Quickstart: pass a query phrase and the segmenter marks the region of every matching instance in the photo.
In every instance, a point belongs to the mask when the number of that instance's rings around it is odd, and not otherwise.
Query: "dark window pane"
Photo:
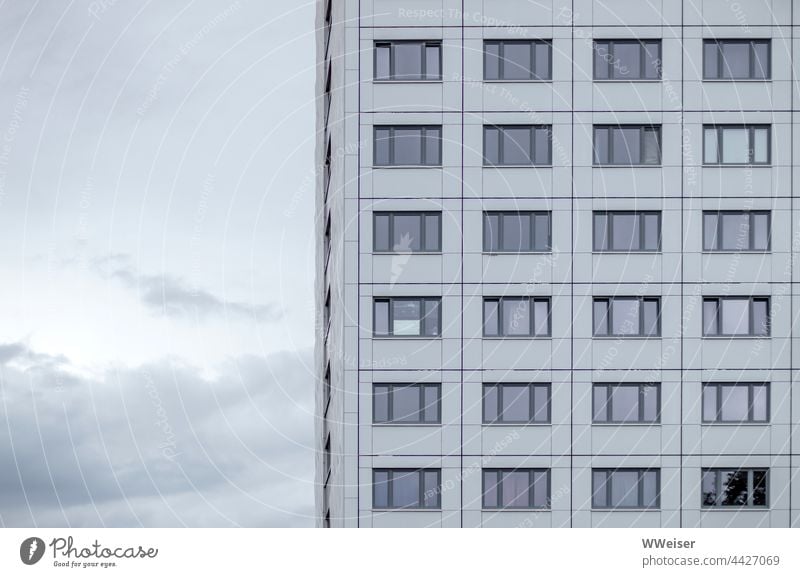
[[[376,79],[383,80],[390,78],[390,64],[391,50],[389,45],[379,45],[375,47],[376,69]]]
[[[638,214],[632,213],[621,213],[613,215],[612,229],[613,233],[612,240],[612,247],[615,250],[628,251],[639,249],[639,238],[640,233],[639,228],[640,219]]]
[[[484,159],[487,164],[494,165],[500,164],[499,150],[500,134],[499,129],[492,127],[486,127],[484,130]]]
[[[753,385],[753,404],[752,404],[753,420],[765,422],[768,420],[768,385]]]
[[[502,313],[503,331],[505,335],[512,336],[526,336],[530,334],[531,327],[530,310],[530,303],[528,299],[504,299],[502,307]]]
[[[612,130],[613,163],[625,165],[640,163],[640,130],[637,126],[636,128],[616,128]]]
[[[707,213],[703,215],[704,237],[704,250],[717,250],[717,227],[718,217],[716,213]]]
[[[722,227],[722,250],[745,250],[749,248],[750,228],[750,218],[749,213],[744,212],[742,213],[725,213],[720,215]]]
[[[659,79],[661,76],[661,65],[659,52],[660,42],[643,42],[644,50],[644,79]]]
[[[721,419],[724,421],[746,421],[748,418],[748,387],[735,385],[721,385]]]
[[[421,303],[417,300],[392,300],[393,322],[392,331],[393,335],[412,336],[421,334]]]
[[[717,421],[717,386],[709,385],[703,386],[703,420],[708,421]]]
[[[715,128],[706,128],[704,131],[704,163],[711,164],[719,163],[718,145],[719,137],[719,131]]]
[[[635,79],[640,77],[641,61],[641,47],[639,43],[623,43],[617,42],[614,46],[614,57],[612,61],[612,71],[614,79]]]
[[[393,164],[400,165],[418,165],[422,163],[422,137],[419,129],[411,129],[395,128],[394,147],[394,155]]]
[[[660,489],[659,484],[659,474],[655,471],[644,471],[642,477],[643,507],[658,507],[659,493]]]
[[[611,405],[612,413],[612,421],[618,422],[639,421],[639,409],[638,405],[639,397],[639,386],[617,386],[612,389],[612,401]]]
[[[437,299],[427,299],[425,303],[424,332],[425,336],[439,336],[440,332],[440,315],[439,311],[440,301]]]
[[[658,250],[660,243],[660,219],[658,214],[645,214],[643,218],[644,222],[644,250]]]
[[[719,78],[718,63],[718,45],[714,42],[706,42],[704,45],[704,66],[705,78]]]
[[[419,43],[408,43],[403,42],[394,44],[394,74],[396,79],[401,80],[414,80],[422,77],[422,54],[423,46]]]
[[[704,300],[703,309],[704,335],[714,335],[719,334],[718,313],[718,301],[715,299]]]
[[[769,335],[769,322],[768,301],[763,299],[755,299],[752,304],[753,310],[753,334],[758,335]]]
[[[441,219],[440,215],[424,215],[425,229],[425,245],[424,250],[429,251],[437,251],[441,250],[440,243],[440,227]]]
[[[598,164],[607,164],[610,162],[609,153],[609,128],[596,128],[594,131],[594,162]]]
[[[643,418],[645,422],[654,422],[658,420],[659,416],[659,388],[656,386],[642,386],[643,408]]]
[[[428,385],[423,388],[424,392],[424,396],[423,400],[424,404],[424,422],[434,423],[439,421],[440,389],[439,386],[432,386]]]
[[[595,48],[595,56],[594,63],[595,79],[608,79],[608,71],[610,58],[608,43],[604,42],[596,42],[594,46]]]
[[[527,127],[522,128],[510,127],[506,127],[503,131],[503,153],[502,164],[509,165],[523,165],[531,163],[531,129]]]
[[[498,496],[499,489],[498,484],[498,479],[499,473],[496,471],[483,471],[483,506],[487,508],[499,507]]]
[[[389,335],[389,301],[375,301],[374,326],[374,333],[377,335]]]
[[[498,386],[486,386],[484,389],[484,401],[483,405],[484,411],[483,410],[484,417],[483,417],[486,422],[491,422],[497,419],[498,415]]]
[[[607,250],[607,226],[608,216],[605,214],[594,214],[594,249],[597,251]]]
[[[550,334],[549,319],[549,301],[536,299],[534,302],[534,335],[539,336],[546,336]]]
[[[716,483],[717,479],[717,471],[704,471],[702,478],[702,485],[701,489],[702,493],[702,503],[706,506],[712,506],[716,504],[717,500],[717,487]]]
[[[440,505],[440,490],[439,471],[425,471],[423,479],[423,491],[424,507],[429,508],[438,508]]]
[[[530,387],[527,385],[518,386],[514,385],[503,385],[502,399],[503,405],[502,410],[503,420],[507,422],[526,422],[530,420]]]
[[[607,395],[608,387],[605,385],[593,386],[593,420],[597,422],[607,422]]]
[[[373,475],[373,508],[387,508],[390,506],[388,497],[389,493],[389,489],[388,472],[384,471],[375,471]]]
[[[404,471],[396,470],[393,472],[392,489],[393,493],[392,498],[392,506],[399,508],[420,507],[419,495],[420,489],[420,480],[418,471]]]
[[[376,422],[384,422],[389,420],[389,415],[388,411],[389,403],[389,386],[374,386],[374,409],[373,420]]]
[[[503,75],[505,80],[522,80],[531,78],[532,63],[531,58],[531,46],[529,42],[517,43],[510,42],[504,44],[503,61]]]
[[[491,252],[498,251],[500,248],[500,215],[496,214],[484,214],[484,250]]]
[[[546,128],[536,128],[534,132],[535,144],[535,163],[539,165],[547,165],[551,164],[551,145],[550,130]]]
[[[425,132],[425,164],[431,166],[441,165],[441,130],[438,128],[427,128]]]
[[[770,235],[769,214],[763,213],[753,214],[752,224],[753,228],[753,250],[768,250],[770,244],[769,241]]]
[[[770,45],[769,42],[753,42],[754,54],[754,68],[752,71],[753,78],[762,79],[766,79],[770,77],[769,49]]]
[[[548,80],[552,78],[551,69],[551,45],[547,43],[537,43],[535,46],[535,77],[542,80]]]
[[[769,163],[769,129],[765,127],[756,127],[753,131],[753,136],[754,140],[753,145],[753,157],[752,161],[756,163]]]
[[[648,336],[657,336],[659,333],[659,301],[651,299],[647,299],[643,301],[643,335]]]
[[[499,304],[497,300],[484,300],[484,334],[487,336],[499,336],[498,323],[499,317],[498,312]]]
[[[722,77],[732,79],[749,77],[750,47],[749,42],[725,42],[721,44],[723,61],[722,64]]]
[[[440,57],[441,45],[428,45],[425,50],[426,58],[425,65],[426,63],[426,79],[431,80],[435,80],[441,78],[440,63]]]
[[[593,471],[592,476],[593,493],[592,502],[593,507],[601,508],[609,506],[607,495],[607,488],[606,484],[607,480],[607,473],[604,471]]]
[[[420,421],[420,391],[418,386],[395,386],[393,394],[393,420],[399,422],[416,422]]]
[[[642,164],[648,164],[655,165],[660,164],[661,158],[659,136],[659,130],[648,129],[643,132],[644,143],[643,141],[644,156],[642,160]]]
[[[391,163],[390,152],[390,130],[383,128],[375,128],[375,159],[374,161],[376,165],[387,165]]]
[[[546,214],[538,214],[534,216],[535,221],[534,230],[534,250],[541,251],[550,251],[550,217]]]
[[[639,505],[638,492],[639,471],[625,471],[619,470],[613,472],[611,476],[611,504],[616,507],[635,507]]]
[[[503,230],[502,249],[506,251],[513,251],[517,252],[530,250],[531,229],[530,228],[530,215],[526,213],[511,213],[503,215]]]
[[[546,471],[536,471],[532,473],[533,477],[533,507],[545,508],[549,506],[548,475]]]
[[[549,422],[549,417],[548,411],[549,405],[549,387],[543,386],[534,386],[534,409],[533,422]]]
[[[753,480],[753,493],[752,506],[767,506],[767,472],[764,470],[752,470]]]
[[[639,313],[640,301],[637,299],[631,299],[627,298],[623,299],[618,298],[611,301],[612,313],[612,333],[615,335],[635,335],[639,333]]]
[[[512,471],[503,473],[502,484],[502,507],[529,507],[530,500],[529,498],[530,482],[529,473],[526,471]]]
[[[485,80],[495,80],[499,79],[499,43],[491,43],[487,42],[485,45]]]
[[[721,504],[727,506],[742,506],[747,505],[748,497],[748,475],[747,471],[721,471],[717,473],[721,476]]]
[[[600,335],[606,335],[609,333],[608,328],[608,301],[602,300],[594,301],[594,309],[593,313],[595,334]]]
[[[386,214],[376,214],[374,220],[375,232],[374,234],[375,244],[374,251],[390,251],[389,232],[389,223],[390,217]]]
[[[394,217],[394,228],[393,251],[400,252],[418,251],[422,249],[421,242],[421,220],[419,215],[415,214],[396,214]]]

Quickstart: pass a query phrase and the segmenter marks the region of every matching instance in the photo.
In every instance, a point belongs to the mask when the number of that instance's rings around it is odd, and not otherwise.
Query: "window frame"
[[[662,137],[662,125],[656,124],[642,124],[633,123],[629,124],[593,124],[592,139],[593,167],[661,167],[663,160]],[[614,155],[613,140],[614,142],[613,130],[633,129],[639,128],[639,163],[619,163],[613,162]],[[643,135],[647,132],[655,132],[658,145],[658,161],[651,163],[642,161],[645,157],[645,144],[646,140]],[[605,163],[600,162],[598,156],[596,147],[597,135],[597,130],[607,130],[608,138],[606,142],[609,162]]]
[[[656,425],[661,423],[661,418],[662,406],[661,383],[634,382],[598,382],[592,384],[592,424],[626,425],[633,424],[637,424]],[[637,401],[637,406],[638,418],[635,420],[613,420],[613,391],[621,387],[638,388]],[[647,420],[644,418],[645,410],[645,387],[655,387],[656,391],[656,416],[654,420]],[[595,389],[606,388],[606,415],[605,420],[600,421],[596,420],[597,406],[596,408]]]
[[[772,38],[751,39],[741,38],[730,38],[728,39],[703,39],[703,50],[702,54],[703,68],[703,80],[726,81],[737,81],[741,80],[762,81],[768,81],[772,80],[771,74],[772,70]],[[748,53],[748,76],[744,77],[726,77],[721,74],[725,68],[724,63],[723,49],[721,48],[726,44],[746,44],[749,46]],[[755,44],[765,44],[767,48],[766,76],[763,78],[756,77],[754,73],[756,69],[755,64],[756,59],[755,54]],[[716,47],[717,72],[718,76],[710,76],[706,64],[706,47],[712,45]]]
[[[483,254],[523,254],[527,253],[536,254],[552,253],[552,211],[520,210],[484,210],[482,215],[483,233]],[[504,216],[515,216],[527,215],[530,220],[530,245],[528,249],[518,251],[514,250],[506,250],[502,248],[504,227],[503,220]],[[535,223],[538,216],[546,216],[548,221],[548,226],[547,245],[546,249],[539,249],[535,246],[536,232],[536,227]],[[487,219],[491,216],[498,216],[498,237],[500,246],[493,250],[487,246]]]
[[[395,124],[389,125],[382,124],[373,126],[373,168],[409,167],[414,168],[441,168],[443,159],[443,125],[439,124]],[[396,137],[394,132],[397,130],[419,130],[421,143],[420,157],[423,163],[417,164],[398,164],[394,162],[395,152],[395,143]],[[388,139],[389,147],[388,155],[390,160],[387,164],[378,164],[377,159],[378,138],[377,134],[379,130],[389,130],[389,135]],[[426,135],[429,130],[434,131],[438,131],[439,135],[437,140],[438,156],[438,163],[429,164],[425,162],[427,151],[428,142],[435,137]]]
[[[427,40],[403,39],[401,40],[375,40],[373,44],[373,81],[376,83],[398,83],[442,82],[443,48],[443,44],[442,40]],[[407,44],[405,45],[417,44],[422,46],[421,57],[421,77],[412,77],[398,78],[395,73],[396,64],[395,59],[395,46],[400,44]],[[388,46],[390,51],[389,65],[390,69],[389,77],[383,78],[378,76],[378,61],[377,54],[378,48],[384,46]],[[438,62],[439,72],[438,76],[428,79],[426,70],[427,66],[427,51],[428,47],[438,47]]]
[[[702,383],[701,396],[701,416],[703,424],[739,424],[743,423],[762,424],[770,424],[771,420],[771,382],[744,381],[742,382],[734,381],[710,381]],[[722,392],[723,386],[748,387],[748,417],[744,420],[727,420],[722,418]],[[766,399],[766,416],[764,420],[758,420],[754,418],[754,407],[753,403],[755,396],[755,389],[758,387],[764,387]],[[715,410],[716,418],[712,420],[706,419],[706,399],[705,392],[707,388],[715,388]]]
[[[547,468],[536,468],[520,467],[516,468],[502,467],[488,467],[481,470],[481,506],[482,510],[490,510],[494,511],[501,510],[550,510],[552,507],[552,490],[551,469]],[[503,484],[502,477],[504,474],[526,472],[528,473],[528,506],[506,506],[502,505],[503,499],[502,488]],[[544,474],[546,479],[546,504],[542,506],[538,506],[534,504],[535,491],[534,493],[535,477],[538,474]],[[486,480],[487,474],[496,474],[497,505],[491,506],[486,503],[487,484]]]
[[[373,226],[372,245],[373,253],[378,254],[398,254],[415,253],[440,254],[442,251],[442,211],[420,211],[416,210],[406,211],[395,211],[391,210],[385,211],[373,211],[373,218],[372,222]],[[388,241],[389,246],[392,246],[392,241],[394,237],[394,222],[397,215],[406,216],[417,216],[420,220],[420,250],[410,250],[401,252],[390,249],[386,250],[380,250],[376,248],[378,245],[378,228],[376,225],[377,218],[381,216],[386,216],[389,218]],[[427,233],[425,225],[425,217],[434,216],[438,218],[438,228],[437,247],[434,251],[426,249]]]
[[[662,334],[662,324],[661,320],[662,316],[661,300],[661,296],[622,296],[594,296],[592,299],[592,334],[594,338],[661,338]],[[613,309],[612,300],[639,300],[639,305],[638,332],[634,334],[621,334],[613,333]],[[657,329],[656,334],[644,334],[644,328],[645,324],[643,311],[645,301],[655,301],[658,307],[657,320]],[[604,301],[607,303],[606,316],[606,323],[608,327],[608,332],[604,334],[597,333],[596,319],[594,312],[597,301]]]
[[[724,467],[701,467],[700,488],[701,509],[770,509],[770,467],[742,467],[738,468]],[[747,472],[748,476],[747,482],[748,488],[747,503],[742,505],[730,504],[723,504],[721,501],[723,493],[722,490],[722,477],[721,473],[732,473]],[[764,495],[765,505],[758,505],[752,504],[754,499],[754,472],[763,472],[765,475],[765,490]],[[711,473],[715,474],[715,503],[709,504],[703,492],[703,483],[706,475]]]
[[[662,39],[658,38],[626,39],[609,39],[595,38],[592,43],[593,77],[593,81],[606,82],[661,82],[663,74],[662,45]],[[616,58],[613,53],[613,48],[619,44],[630,45],[639,45],[640,55],[640,64],[637,78],[622,78],[614,77],[613,73],[616,69],[613,63]],[[652,43],[657,44],[658,52],[656,59],[657,64],[656,67],[658,74],[657,78],[645,78],[647,49],[645,47],[645,43]],[[608,52],[611,57],[606,63],[607,69],[607,76],[604,78],[598,78],[597,45],[600,43],[608,45]]]
[[[552,141],[552,125],[540,124],[483,124],[483,167],[487,168],[528,167],[552,167],[553,160]],[[503,134],[506,129],[529,129],[530,137],[530,154],[531,162],[523,164],[503,162],[504,152],[504,141]],[[541,129],[547,133],[549,145],[547,152],[547,163],[536,163],[537,152],[535,144],[536,140],[536,132]],[[494,130],[498,131],[498,144],[497,157],[500,162],[496,163],[490,162],[487,155],[487,134],[489,130]]]
[[[372,423],[378,425],[404,426],[441,425],[442,401],[442,390],[441,383],[429,383],[425,382],[413,383],[374,382],[373,386],[372,415]],[[419,406],[418,413],[419,419],[415,421],[407,420],[397,421],[394,416],[394,395],[395,389],[407,389],[410,388],[418,388]],[[427,406],[425,400],[426,389],[434,389],[436,393],[436,420],[425,420],[424,416]],[[380,420],[376,419],[378,398],[377,389],[382,387],[388,388],[387,394],[386,420]]]
[[[703,166],[772,166],[772,124],[703,124]],[[723,162],[724,154],[723,145],[724,141],[723,132],[727,129],[747,129],[748,135],[748,161],[743,163],[739,162]],[[755,161],[755,133],[756,129],[766,129],[767,133],[767,140],[766,161]],[[716,162],[710,161],[706,158],[707,142],[708,137],[707,133],[712,130],[716,131]]]
[[[767,296],[749,296],[724,295],[720,296],[704,296],[702,300],[703,307],[702,318],[703,338],[713,338],[717,337],[728,338],[767,338],[771,337],[771,297]],[[749,301],[748,308],[748,334],[730,334],[721,332],[723,323],[722,310],[722,303],[726,300],[743,300],[746,299]],[[765,334],[760,334],[753,332],[754,326],[754,310],[753,303],[756,301],[766,301],[767,305],[767,321]],[[706,333],[707,322],[705,304],[709,301],[716,301],[716,320],[717,332],[712,334]]]
[[[483,80],[486,82],[551,82],[553,75],[553,49],[552,40],[544,39],[484,39],[483,48]],[[504,56],[505,46],[512,44],[520,45],[529,43],[532,68],[527,79],[507,79],[504,75],[504,64],[506,60]],[[536,73],[536,52],[541,44],[549,47],[548,70],[548,75],[546,78]],[[487,46],[495,44],[498,45],[498,78],[487,78],[487,67],[488,56]]]
[[[662,211],[650,210],[599,210],[592,212],[592,234],[593,252],[600,253],[619,253],[623,254],[638,253],[658,253],[662,252]],[[613,236],[613,217],[617,215],[632,215],[638,216],[639,220],[639,248],[630,250],[610,248],[599,248],[596,243],[597,237],[595,229],[597,216],[606,216],[606,229],[605,242],[607,247],[611,247]],[[646,216],[651,215],[657,216],[658,221],[658,246],[654,249],[650,249],[644,248],[646,235],[645,228]]]
[[[702,213],[703,252],[716,253],[737,253],[741,252],[764,253],[771,253],[772,226],[771,210],[704,210]],[[748,248],[728,249],[722,248],[723,229],[721,217],[725,215],[742,215],[746,213],[749,217],[748,228]],[[765,249],[755,248],[755,231],[754,220],[757,215],[766,216],[767,220],[767,245]],[[705,243],[706,237],[706,216],[716,215],[717,219],[715,242],[718,248],[707,248]]]
[[[378,296],[373,298],[373,318],[372,337],[376,339],[438,339],[442,338],[442,301],[441,297],[384,297]],[[393,330],[394,312],[393,303],[396,301],[416,301],[420,303],[420,309],[421,315],[419,320],[420,324],[421,333],[417,335],[395,335]],[[425,303],[428,301],[434,301],[438,302],[436,323],[437,321],[438,335],[426,335],[424,323],[425,319]],[[377,317],[377,305],[382,302],[388,302],[388,334],[377,334],[375,331],[375,320]]]
[[[591,469],[591,510],[661,510],[661,469],[656,467],[600,467]],[[634,472],[638,472],[637,487],[637,505],[616,505],[612,503],[613,488],[612,485],[614,473],[623,472]],[[653,471],[656,475],[656,501],[654,505],[644,505],[644,482],[645,474]],[[595,504],[595,495],[597,491],[595,484],[595,473],[605,473],[605,499],[608,504],[604,506]]]
[[[375,510],[408,510],[412,511],[431,510],[441,510],[441,468],[428,468],[398,467],[396,468],[374,468],[372,471],[372,508]],[[397,473],[411,473],[414,472],[418,474],[419,482],[418,506],[414,507],[407,507],[397,506],[393,504],[394,476]],[[435,505],[425,507],[425,473],[437,473],[437,490],[434,496],[436,500]],[[375,479],[377,474],[386,472],[388,474],[386,483],[387,489],[387,507],[376,507],[376,496],[378,484]]]
[[[552,423],[552,383],[526,382],[486,382],[482,384],[481,397],[481,408],[482,424],[487,425],[508,425],[512,424],[519,425],[523,424],[538,425],[548,425]],[[529,420],[516,420],[503,418],[502,402],[504,389],[510,386],[516,387],[525,386],[529,387]],[[545,421],[541,421],[533,420],[538,408],[535,402],[535,388],[541,388],[546,389],[547,396],[546,407],[547,416]],[[497,401],[497,416],[491,420],[487,420],[486,415],[486,406],[487,391],[490,389],[496,389]]]
[[[552,308],[551,297],[547,296],[517,296],[510,295],[506,296],[485,296],[482,301],[483,328],[482,337],[493,339],[519,339],[542,338],[551,338],[552,334]],[[528,304],[530,321],[528,334],[512,335],[508,335],[504,334],[503,318],[503,307],[505,302],[513,300],[526,300],[530,303]],[[535,334],[536,321],[535,316],[535,302],[547,302],[548,315],[547,322],[547,333],[543,335],[541,334]],[[492,335],[486,333],[486,301],[497,301],[497,312],[498,334]]]

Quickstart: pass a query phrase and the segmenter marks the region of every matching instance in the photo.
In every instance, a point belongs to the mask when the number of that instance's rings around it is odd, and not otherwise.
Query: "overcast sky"
[[[314,2],[301,0],[1,0],[0,5],[0,313],[0,526],[313,526],[313,294]]]

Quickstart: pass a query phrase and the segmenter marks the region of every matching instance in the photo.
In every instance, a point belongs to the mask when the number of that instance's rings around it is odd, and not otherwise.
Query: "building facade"
[[[800,151],[798,72],[800,5],[790,0],[322,0],[318,1],[317,278],[317,524],[335,527],[787,527],[800,525],[800,395],[795,393],[800,354],[796,327],[800,209],[793,193]]]

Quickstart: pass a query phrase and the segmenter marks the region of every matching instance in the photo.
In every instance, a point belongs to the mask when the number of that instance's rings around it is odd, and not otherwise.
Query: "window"
[[[708,297],[703,299],[703,319],[705,336],[770,336],[769,297]]]
[[[328,141],[326,149],[326,153],[323,170],[323,182],[324,200],[327,201],[330,186],[331,182],[332,170],[331,143],[330,137],[328,137]]]
[[[746,383],[730,382],[728,383],[704,383],[703,390],[702,410],[704,422],[730,422],[734,423],[747,422],[761,422],[765,423],[769,421],[769,383]]]
[[[483,226],[483,252],[549,252],[551,248],[550,212],[512,211],[493,211],[484,213]]]
[[[330,109],[332,101],[332,66],[329,62],[327,69],[326,80],[324,92],[324,123],[326,132],[327,134],[330,113]]]
[[[325,50],[325,55],[327,55],[330,42],[332,27],[332,7],[333,3],[332,0],[327,0],[326,5],[324,21]]]
[[[330,212],[327,217],[325,230],[323,242],[324,258],[324,266],[326,270],[329,262],[332,247],[331,240],[331,225],[332,225]]]
[[[327,485],[331,475],[332,470],[331,461],[331,441],[330,434],[328,434],[326,440],[324,448],[323,461],[324,481],[324,485],[328,486]]]
[[[330,511],[329,509],[326,509],[326,511],[323,523],[323,528],[331,528],[331,524]]]
[[[400,298],[375,298],[374,303],[374,336],[409,337],[440,337],[441,315],[440,310],[441,298],[424,298],[402,297]]]
[[[384,41],[375,43],[375,80],[382,81],[404,81],[441,80],[441,69],[442,53],[440,41]]]
[[[647,336],[660,336],[660,297],[600,297],[594,299],[593,306],[594,336],[602,336],[634,337]]]
[[[748,126],[744,125],[712,126],[706,125],[704,129],[704,164],[770,164],[770,127],[765,125]]]
[[[594,45],[594,79],[599,80],[657,80],[661,78],[661,40],[595,40]]]
[[[441,469],[373,469],[373,509],[440,509],[441,479]]]
[[[593,423],[657,423],[660,419],[660,388],[659,384],[633,383],[624,383],[616,384],[601,383],[593,385]]]
[[[483,422],[487,424],[520,423],[550,423],[550,413],[551,385],[540,383],[531,384],[523,383],[503,383],[499,384],[483,384]]]
[[[402,126],[375,126],[374,131],[375,144],[374,153],[374,165],[379,166],[441,166],[441,126]]]
[[[622,211],[599,211],[593,213],[594,243],[594,250],[598,252],[613,251],[623,252],[644,251],[660,251],[661,223],[660,212]]]
[[[326,341],[327,339],[330,329],[331,317],[331,293],[330,288],[327,289],[323,310],[323,328]]]
[[[660,491],[660,471],[656,469],[650,469],[621,468],[619,469],[592,469],[593,494],[592,499],[592,507],[598,509],[623,509],[627,508],[644,509],[659,509]]]
[[[521,468],[517,469],[483,469],[483,509],[550,509],[550,471],[546,469],[536,469]]]
[[[484,79],[489,81],[506,80],[552,80],[552,47],[550,41],[507,40],[503,41],[493,40],[484,42]]]
[[[594,129],[594,165],[661,165],[660,135],[660,126],[630,125],[611,126],[607,125],[596,125]]]
[[[327,414],[327,411],[330,404],[332,394],[331,381],[331,375],[330,362],[326,362],[326,368],[323,380],[324,396],[324,413]]]
[[[484,166],[508,166],[551,165],[551,137],[552,127],[545,125],[506,125],[502,126],[484,126]]]
[[[375,384],[373,399],[373,423],[411,424],[430,423],[439,423],[441,416],[441,384]]]
[[[550,299],[546,297],[537,298],[527,297],[493,297],[484,299],[484,336],[489,337],[534,337],[550,336]]]
[[[374,252],[393,252],[397,253],[420,252],[441,252],[441,212],[375,212],[373,222],[373,242]]]
[[[769,251],[771,234],[770,211],[703,211],[703,250],[708,251]]]
[[[768,503],[767,499],[768,469],[730,469],[713,468],[702,470],[702,507],[766,507]]]
[[[704,79],[770,79],[770,60],[771,44],[770,40],[704,40]]]

